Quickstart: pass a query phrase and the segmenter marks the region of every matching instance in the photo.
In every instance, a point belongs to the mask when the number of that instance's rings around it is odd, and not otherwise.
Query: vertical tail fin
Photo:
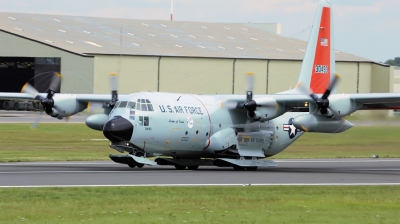
[[[333,25],[331,5],[328,0],[321,0],[318,6],[309,40],[307,48],[300,72],[298,83],[305,87],[309,88],[314,94],[323,94],[328,87],[336,71],[335,66],[334,43],[334,33],[332,29]],[[336,89],[333,90],[335,93]]]

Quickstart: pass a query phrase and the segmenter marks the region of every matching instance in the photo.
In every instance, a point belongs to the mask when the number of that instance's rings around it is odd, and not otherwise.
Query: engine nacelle
[[[85,122],[88,127],[93,129],[95,130],[102,131],[105,124],[109,119],[108,115],[104,114],[95,114],[93,115],[92,115],[87,118],[86,118]]]
[[[305,114],[297,117],[293,119],[293,125],[297,128],[304,131],[309,132],[332,133],[339,133],[345,131],[350,128],[354,126],[352,124],[343,118],[336,120],[331,119],[333,118],[328,118],[324,116],[318,115],[309,114]]]
[[[257,117],[262,118],[260,119],[270,120],[280,116],[286,112],[284,107],[275,100],[277,99],[270,97],[265,97],[263,98],[258,98],[254,99],[257,103],[257,104],[262,106],[257,108]]]
[[[349,95],[345,94],[334,94],[329,97],[329,102],[330,108],[338,113],[339,115],[344,117],[345,116],[349,115],[357,110],[359,106],[352,100],[351,100]]]
[[[213,153],[216,151],[227,149],[232,146],[234,145],[238,146],[238,143],[236,135],[237,135],[236,131],[232,128],[228,128],[221,130],[212,135],[206,142],[204,148],[205,146],[205,151],[210,152],[208,153]]]
[[[56,94],[53,96],[54,104],[53,109],[50,115],[51,116],[55,115],[57,118],[67,117],[82,111],[86,108],[87,105],[76,100],[76,96],[71,94]]]
[[[57,109],[51,108],[51,110],[47,111],[46,109],[46,113],[52,117],[58,118],[59,113]]]

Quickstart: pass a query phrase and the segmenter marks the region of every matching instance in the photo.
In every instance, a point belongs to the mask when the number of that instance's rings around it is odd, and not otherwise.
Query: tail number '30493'
[[[315,73],[328,73],[328,66],[326,65],[315,65]]]

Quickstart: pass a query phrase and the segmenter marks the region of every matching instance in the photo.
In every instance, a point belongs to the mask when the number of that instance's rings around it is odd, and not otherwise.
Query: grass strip
[[[102,223],[400,223],[400,186],[264,186],[232,187],[119,187],[67,188],[16,188],[0,189],[0,208],[1,214],[0,223]]]
[[[109,160],[108,153],[119,153],[109,147],[109,142],[104,140],[105,138],[101,131],[95,131],[90,129],[84,124],[78,124],[70,123],[68,124],[40,124],[36,131],[32,131],[27,124],[0,124],[0,162],[44,161],[76,161],[99,160]],[[378,155],[382,158],[400,158],[400,152],[398,146],[400,141],[398,133],[400,133],[400,127],[392,126],[363,126],[359,127],[355,127],[343,133],[335,134],[306,133],[298,140],[281,153],[273,157],[273,159],[286,158],[366,158],[374,155]]]

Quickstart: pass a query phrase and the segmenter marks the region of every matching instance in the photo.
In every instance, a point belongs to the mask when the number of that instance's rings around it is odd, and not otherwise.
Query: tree
[[[400,57],[395,57],[394,59],[390,59],[385,62],[385,64],[387,64],[395,66],[400,66]]]

